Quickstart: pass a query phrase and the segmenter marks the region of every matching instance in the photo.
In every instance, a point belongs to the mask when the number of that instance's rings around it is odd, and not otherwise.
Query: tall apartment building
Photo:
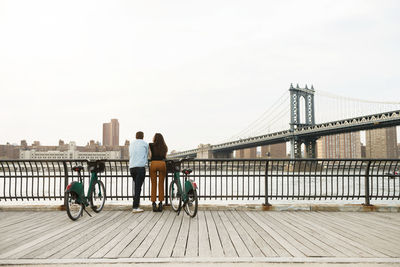
[[[324,136],[317,140],[317,158],[361,158],[361,147],[360,132],[350,132],[352,133],[333,134],[335,135]]]
[[[119,123],[117,119],[111,119],[111,122],[109,123],[103,123],[103,145],[106,146],[119,146]]]
[[[383,128],[370,130],[366,131],[366,158],[398,158],[397,143],[397,138],[396,127],[391,127],[389,128]]]

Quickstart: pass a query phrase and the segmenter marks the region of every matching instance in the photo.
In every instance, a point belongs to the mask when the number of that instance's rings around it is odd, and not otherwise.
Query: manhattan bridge
[[[235,150],[250,148],[267,145],[290,142],[290,152],[291,158],[299,158],[303,155],[308,158],[316,158],[316,142],[318,138],[329,135],[390,127],[400,125],[400,102],[380,101],[373,101],[340,96],[319,90],[315,90],[313,86],[301,88],[290,84],[289,93],[285,90],[284,94],[259,117],[240,132],[225,141],[218,144],[204,146],[194,149],[173,153],[168,156],[172,158],[197,157],[208,158],[232,158]]]

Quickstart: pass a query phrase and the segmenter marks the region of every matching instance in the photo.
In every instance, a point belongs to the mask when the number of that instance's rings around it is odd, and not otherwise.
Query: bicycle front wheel
[[[104,185],[102,181],[98,180],[92,189],[92,193],[90,196],[90,205],[93,211],[97,213],[101,211],[103,209],[105,202],[106,194]]]
[[[178,211],[178,210],[181,206],[182,202],[181,198],[181,194],[179,191],[179,189],[177,181],[173,180],[170,184],[169,189],[169,197],[172,209],[176,212]]]
[[[197,190],[192,190],[188,192],[188,201],[185,206],[185,212],[191,217],[195,217],[197,213],[198,207],[198,201]]]
[[[69,193],[65,193],[66,203],[67,203],[66,208],[67,214],[70,219],[74,221],[78,219],[82,214],[83,210],[83,204],[77,202],[77,198],[78,198],[77,194],[74,192],[67,192]]]

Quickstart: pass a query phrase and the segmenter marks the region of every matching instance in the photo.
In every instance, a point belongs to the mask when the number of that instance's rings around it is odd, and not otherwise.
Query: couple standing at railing
[[[150,158],[150,166],[149,170],[151,182],[151,198],[153,210],[154,212],[158,211],[161,212],[163,208],[164,194],[164,181],[166,174],[166,167],[165,160],[168,149],[166,145],[163,137],[160,133],[156,133],[153,138],[153,143],[148,144],[143,140],[144,136],[143,132],[140,131],[136,133],[136,140],[131,143],[129,149],[129,163],[130,173],[134,182],[134,190],[133,207],[132,212],[136,213],[144,211],[139,206],[142,185],[144,181],[146,172],[145,168]],[[156,205],[157,191],[157,176],[158,178],[158,187],[159,195],[158,193],[159,202],[158,206]]]

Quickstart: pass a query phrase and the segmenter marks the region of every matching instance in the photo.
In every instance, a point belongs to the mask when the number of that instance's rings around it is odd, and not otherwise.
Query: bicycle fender
[[[184,189],[185,187],[185,192],[187,193],[194,189],[194,188],[191,181],[187,181],[186,180],[185,185]]]
[[[80,197],[83,199],[82,196],[84,196],[84,191],[83,186],[80,182],[74,181],[67,186],[67,187],[65,191],[66,193],[70,192],[74,192]]]

